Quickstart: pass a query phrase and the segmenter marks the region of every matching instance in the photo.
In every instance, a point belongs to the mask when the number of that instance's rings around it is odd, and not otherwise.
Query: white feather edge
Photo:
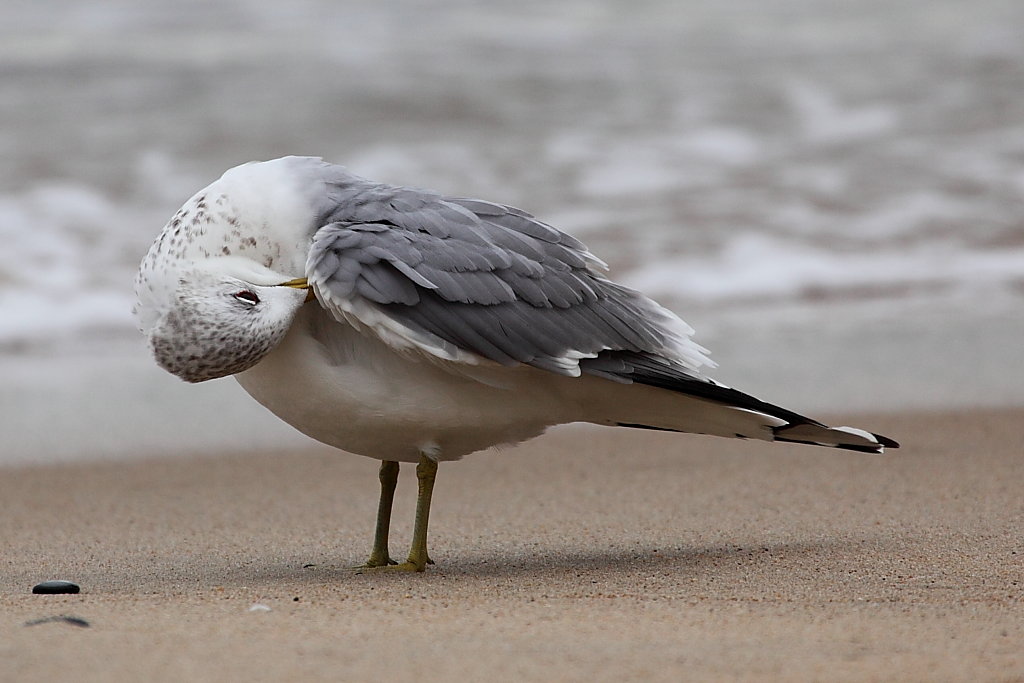
[[[839,427],[831,427],[832,430],[846,433],[863,438],[871,443],[878,444],[880,443],[875,435],[862,429],[845,426],[841,426]]]
[[[349,325],[357,330],[371,334],[393,349],[401,353],[417,355],[432,360],[465,365],[501,367],[500,365],[475,353],[463,349],[432,334],[417,331],[401,323],[361,297],[345,298],[334,296],[323,280],[310,273],[309,282],[320,304],[338,321]],[[717,364],[706,355],[710,352],[689,338],[695,330],[671,311],[647,298],[652,313],[658,317],[667,335],[667,343],[661,351],[665,356],[693,371],[698,371],[703,367],[715,368]],[[582,374],[579,365],[581,359],[597,357],[598,352],[585,352],[570,348],[562,357],[551,359],[569,376],[578,377]]]
[[[333,296],[320,280],[310,278],[309,282],[321,306],[340,322],[349,325],[358,331],[373,335],[389,347],[401,353],[415,353],[446,361],[474,365],[491,362],[476,354],[465,351],[433,335],[418,332],[392,318],[361,298],[345,299]]]

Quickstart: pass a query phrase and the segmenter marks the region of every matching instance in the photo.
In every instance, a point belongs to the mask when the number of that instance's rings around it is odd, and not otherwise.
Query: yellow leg
[[[394,461],[383,461],[379,471],[379,477],[381,488],[373,547],[369,559],[359,568],[375,568],[398,564],[389,557],[388,541],[392,508],[399,472],[399,463]]]
[[[431,563],[427,550],[427,535],[429,512],[433,488],[439,463],[422,454],[416,470],[418,481],[418,492],[413,537],[409,554],[406,562],[385,568],[401,571],[409,571],[424,572],[427,564]]]

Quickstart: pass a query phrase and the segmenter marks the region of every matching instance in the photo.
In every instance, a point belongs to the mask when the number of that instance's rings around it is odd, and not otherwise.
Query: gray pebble
[[[80,587],[76,584],[68,581],[60,580],[50,580],[35,585],[31,591],[35,594],[76,594],[80,592]]]

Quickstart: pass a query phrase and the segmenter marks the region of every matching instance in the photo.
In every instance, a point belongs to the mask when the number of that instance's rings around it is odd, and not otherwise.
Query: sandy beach
[[[1002,411],[866,416],[850,422],[896,437],[904,447],[883,456],[627,430],[566,427],[524,445],[441,466],[430,528],[434,565],[425,575],[351,572],[368,551],[376,499],[376,462],[318,447],[290,453],[220,454],[163,459],[8,468],[0,471],[3,553],[0,582],[0,679],[7,680],[518,680],[1024,680],[1024,409]],[[403,555],[411,527],[415,477],[403,468],[392,536],[392,554]],[[33,596],[31,586],[46,579],[67,579],[82,585],[79,596]],[[59,614],[84,619],[88,628],[63,621],[25,624]]]

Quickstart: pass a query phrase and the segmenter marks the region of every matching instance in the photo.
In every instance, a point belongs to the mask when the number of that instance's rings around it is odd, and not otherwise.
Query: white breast
[[[379,459],[416,462],[424,449],[437,454],[440,460],[450,460],[500,443],[515,443],[540,434],[548,426],[580,419],[580,409],[575,401],[567,401],[560,386],[573,380],[530,368],[465,368],[472,377],[428,360],[402,355],[378,340],[334,320],[313,301],[303,308],[281,345],[251,369],[235,377],[255,399],[293,427],[315,439],[347,451]]]

